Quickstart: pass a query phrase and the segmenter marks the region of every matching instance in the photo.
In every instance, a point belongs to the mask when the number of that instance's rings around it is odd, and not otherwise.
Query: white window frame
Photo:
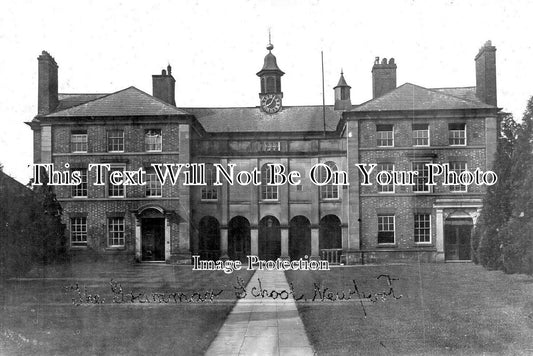
[[[461,172],[468,170],[467,169],[467,163],[463,161],[453,161],[449,162],[449,167],[450,171],[453,171],[457,173],[458,176]],[[463,193],[468,191],[468,187],[469,186],[460,184],[461,185],[449,185],[449,191],[453,193]],[[462,170],[453,169],[452,164],[464,164],[464,169]]]
[[[413,234],[414,238],[414,242],[417,244],[432,244],[432,218],[431,213],[415,213],[414,215]],[[417,225],[416,227],[417,222],[416,217],[422,215],[427,215],[429,218],[429,241],[416,241],[417,237],[416,233],[417,229]]]
[[[378,194],[394,194],[395,192],[395,187],[394,183],[393,183],[386,185],[380,185],[380,184],[376,182]],[[379,163],[376,167],[376,174],[380,172],[385,170],[386,171],[391,172],[391,170],[383,169],[382,170],[380,166],[387,165],[392,165],[392,170],[396,169],[395,168],[395,164],[393,163],[386,162],[384,163]],[[381,190],[388,187],[392,187],[392,190],[386,190],[388,191]]]
[[[432,186],[423,184],[425,185],[423,186],[428,190],[415,190],[417,186],[417,180],[421,177],[419,176],[420,175],[412,177],[414,178],[414,183],[415,183],[412,187],[412,192],[416,194],[423,194],[432,193]],[[432,161],[427,161],[423,160],[425,161],[412,161],[411,163],[411,167],[412,171],[419,171],[413,167],[415,166],[413,165],[422,163],[423,165],[433,163]],[[425,170],[428,174],[427,178],[429,182],[429,168],[425,165]]]
[[[270,172],[267,165],[271,163],[264,163],[261,168],[261,178],[260,193],[260,197],[262,201],[279,201],[279,186],[271,185],[267,185],[267,183],[270,179],[270,175],[264,174]]]
[[[216,180],[216,170],[212,164],[206,164],[206,186],[202,186],[201,193],[201,201],[218,201],[218,187],[213,184]]]
[[[394,125],[392,124],[377,124],[376,127],[376,146],[379,147],[394,147],[395,142],[394,137]],[[387,131],[383,130],[378,130],[378,126],[379,128],[381,126],[390,126],[393,128],[389,131],[388,129]],[[390,133],[391,135],[390,139],[389,137],[384,138],[379,134],[383,132]],[[391,144],[389,145],[383,145],[379,144],[381,139],[381,141],[385,140],[386,141],[391,140]]]
[[[87,247],[88,234],[87,231],[87,217],[70,217],[70,247]]]
[[[421,129],[414,129],[412,130],[413,140],[413,146],[416,147],[429,147],[430,145],[430,128],[429,124],[413,124],[416,125],[425,125],[427,126],[425,130]],[[427,139],[427,144],[418,144],[416,143],[418,139]],[[418,137],[419,132],[425,132],[427,133],[427,137]]]
[[[71,173],[73,171],[79,171],[80,173],[81,183],[78,185],[73,185],[71,189],[71,197],[76,199],[80,199],[87,198],[88,196],[88,170],[85,168],[78,168],[76,169],[71,169]],[[81,191],[86,193],[83,195],[79,195],[77,194]]]
[[[449,126],[452,125],[464,125],[464,129],[462,130],[448,129],[448,133],[449,143],[450,146],[466,146],[467,144],[467,127],[466,123],[450,123]],[[459,132],[464,132],[464,143],[452,143],[452,140],[459,140],[462,138],[460,137],[451,137],[454,136],[454,133],[461,133]]]
[[[109,217],[107,220],[107,246],[111,248],[121,248],[125,246],[125,217]],[[114,221],[120,219],[122,224],[115,224]],[[111,229],[114,227],[119,227],[118,230]],[[118,234],[115,236],[112,234]],[[116,241],[119,243],[114,243]]]
[[[123,152],[125,151],[125,147],[124,130],[120,129],[113,129],[107,131],[107,152]],[[122,149],[114,149],[115,143],[114,141],[110,144],[110,140],[120,140],[122,141],[121,145],[117,143],[118,148],[122,147]],[[110,136],[110,135],[115,133],[119,133],[120,131],[123,135],[121,137],[117,136]]]
[[[123,172],[127,169],[125,164],[111,164],[110,166],[110,170],[108,171],[106,183],[106,194],[107,198],[114,199],[121,199],[126,198],[126,186],[123,184],[121,185],[123,194],[121,196],[115,195],[111,195],[110,193],[110,189],[112,189],[112,186],[110,180],[110,175],[113,171],[122,170]],[[113,186],[113,189],[118,189],[117,186]]]
[[[145,193],[145,197],[150,198],[157,198],[162,197],[162,185],[159,180],[157,175],[152,167],[151,167],[147,169],[146,168],[145,182],[146,180]],[[156,192],[156,194],[151,194],[152,190]]]
[[[378,220],[377,218],[378,227],[377,244],[380,245],[395,245],[396,243],[396,229],[395,222],[396,224],[395,214],[378,214]],[[380,218],[391,218],[392,216],[392,222],[393,228],[392,233],[393,231],[393,242],[384,242],[380,243],[379,240],[379,233],[382,232],[389,232],[392,230],[380,230],[380,222]],[[388,225],[391,222],[387,222]],[[382,223],[381,223],[382,226],[384,224]]]
[[[70,138],[71,148],[71,152],[74,153],[87,153],[88,151],[88,134],[86,133],[76,133],[72,132]],[[84,140],[78,141],[76,140],[82,138],[84,138]],[[75,149],[81,145],[82,149]]]
[[[340,200],[339,187],[331,182],[327,184],[320,186],[320,199],[326,201]],[[338,167],[336,163],[332,161],[327,161],[322,163],[326,165],[331,169],[333,173],[339,171]],[[319,182],[323,182],[325,177],[321,176],[325,173],[325,169],[323,166],[319,166]]]
[[[144,137],[145,151],[148,152],[162,152],[162,129],[148,129],[146,130],[145,131]],[[151,145],[155,147],[155,149],[150,149]],[[150,140],[154,140],[156,142],[149,142]],[[156,135],[155,132],[159,132]]]

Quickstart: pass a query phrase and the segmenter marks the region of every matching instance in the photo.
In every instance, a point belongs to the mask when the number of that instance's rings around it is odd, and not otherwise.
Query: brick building
[[[221,108],[184,108],[174,102],[175,81],[170,67],[153,77],[153,97],[133,87],[109,94],[57,94],[58,73],[56,61],[45,51],[39,58],[39,94],[38,115],[29,123],[34,133],[34,162],[55,164],[56,169],[80,170],[83,184],[75,186],[57,186],[56,194],[63,206],[72,250],[82,255],[91,250],[98,254],[127,260],[189,263],[193,253],[212,259],[221,258],[242,259],[251,254],[267,259],[323,258],[335,263],[357,263],[411,258],[433,261],[470,259],[470,232],[481,206],[484,188],[476,185],[460,186],[427,185],[427,163],[448,163],[454,172],[490,169],[497,141],[497,119],[495,49],[488,41],[476,56],[476,86],[463,88],[425,88],[409,83],[397,87],[395,59],[376,59],[372,69],[373,99],[359,105],[352,105],[349,87],[342,74],[334,90],[335,104],[331,106],[283,106],[282,74],[269,43],[263,67],[258,73],[260,88],[258,106]],[[186,186],[181,176],[179,184],[160,184],[151,164],[160,163],[194,163],[205,163],[206,186]],[[413,186],[361,185],[357,163],[377,164],[375,172],[401,170],[416,170],[419,174]],[[109,164],[111,171],[146,169],[146,185],[118,186],[110,184],[108,175],[102,185],[94,185],[96,177],[88,163]],[[215,184],[217,168],[212,164],[235,165],[235,171],[259,169],[261,173],[262,185]],[[267,186],[268,163],[280,163],[289,171],[298,170],[302,176],[300,185]],[[347,172],[349,185],[314,185],[306,174],[316,164],[318,180],[326,179],[328,172]]]

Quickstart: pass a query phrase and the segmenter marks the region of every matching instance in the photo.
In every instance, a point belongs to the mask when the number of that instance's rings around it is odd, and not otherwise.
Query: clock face
[[[261,108],[267,113],[272,114],[277,112],[281,109],[282,103],[281,98],[279,95],[273,94],[267,94],[261,98]]]

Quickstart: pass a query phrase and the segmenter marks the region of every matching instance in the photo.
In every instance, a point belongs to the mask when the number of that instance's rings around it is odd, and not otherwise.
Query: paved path
[[[291,296],[286,300],[267,298],[254,298],[250,292],[254,286],[258,287],[258,277],[264,290],[289,291],[289,287],[283,271],[256,271],[247,287],[248,294],[246,298],[240,299],[235,306],[207,351],[206,355],[210,356],[219,355],[277,355],[296,355],[300,356],[315,355],[304,330],[303,324],[298,314],[295,302]]]

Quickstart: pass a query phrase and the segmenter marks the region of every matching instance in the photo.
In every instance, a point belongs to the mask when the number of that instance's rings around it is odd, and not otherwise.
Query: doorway
[[[141,223],[142,249],[142,261],[165,261],[165,218],[144,218]]]
[[[457,219],[449,219],[445,221],[444,230],[444,240],[445,260],[471,260],[471,232],[473,225],[472,219],[468,218],[463,218]]]

